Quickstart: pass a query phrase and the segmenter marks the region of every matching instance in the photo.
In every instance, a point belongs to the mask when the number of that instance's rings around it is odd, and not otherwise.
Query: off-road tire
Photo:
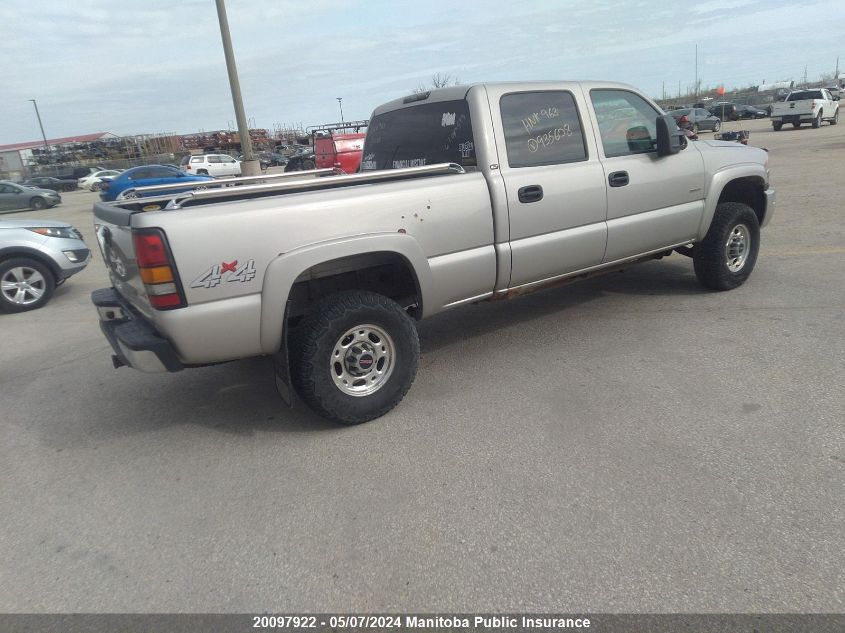
[[[705,287],[715,290],[730,290],[743,284],[752,272],[759,252],[760,238],[759,221],[753,209],[744,203],[726,202],[718,205],[709,229],[704,239],[695,245],[693,257],[694,268],[697,279]],[[728,243],[735,230],[739,230],[744,227],[748,242],[744,262],[738,270],[732,270],[729,266]]]
[[[42,198],[38,197],[34,197],[30,200],[29,207],[30,209],[36,211],[45,209],[47,207],[47,203]]]
[[[16,304],[9,299],[4,291],[0,288],[0,311],[13,313],[29,311],[39,308],[46,304],[51,297],[56,286],[55,277],[48,267],[36,260],[25,257],[14,257],[0,262],[0,284],[8,272],[16,268],[32,269],[38,272],[43,279],[43,291],[41,297],[31,303],[25,304]]]
[[[812,122],[812,127],[815,128],[820,128],[822,119],[822,115],[821,111],[820,111]]]
[[[782,127],[783,127],[783,123],[773,123],[773,127],[774,131],[781,131]]]
[[[339,423],[352,425],[366,422],[386,414],[402,400],[414,380],[419,359],[419,341],[414,321],[397,303],[382,295],[366,291],[344,291],[324,298],[317,302],[289,334],[291,381],[297,392],[313,411],[322,416]],[[366,395],[350,395],[335,384],[333,357],[334,351],[343,334],[364,324],[372,324],[387,333],[393,344],[392,370],[378,390]]]

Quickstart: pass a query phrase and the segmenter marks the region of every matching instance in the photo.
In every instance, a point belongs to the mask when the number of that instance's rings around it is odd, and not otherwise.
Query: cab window
[[[590,93],[598,124],[605,155],[608,158],[652,151],[656,144],[656,122],[659,112],[639,95],[625,90],[601,89]]]

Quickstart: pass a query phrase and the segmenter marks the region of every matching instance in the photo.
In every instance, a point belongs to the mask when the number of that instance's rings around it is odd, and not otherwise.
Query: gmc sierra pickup
[[[381,416],[397,405],[412,385],[420,355],[414,320],[472,302],[516,297],[526,292],[678,252],[692,257],[697,279],[708,288],[726,290],[742,285],[754,268],[760,243],[760,228],[771,220],[774,202],[765,150],[719,141],[687,142],[671,117],[631,86],[600,82],[536,82],[457,86],[411,95],[380,106],[372,115],[360,173],[346,174],[330,169],[222,181],[193,192],[167,193],[169,185],[143,188],[156,196],[94,204],[96,234],[113,286],[93,293],[104,333],[114,349],[113,363],[148,371],[169,371],[260,355],[273,356],[279,391],[290,405],[292,387],[318,414],[343,423],[359,423]]]

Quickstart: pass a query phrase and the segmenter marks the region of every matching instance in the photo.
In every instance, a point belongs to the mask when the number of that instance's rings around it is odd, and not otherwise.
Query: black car
[[[711,105],[708,109],[710,113],[717,117],[722,121],[734,121],[738,120],[739,116],[736,105],[728,102],[722,102]]]
[[[77,189],[77,181],[69,179],[62,179],[51,177],[34,177],[22,183],[27,186],[35,187],[43,189],[50,189],[58,192],[61,191],[73,191]]]
[[[721,120],[703,108],[687,108],[667,112],[672,115],[679,127],[696,133],[700,131],[719,131],[721,124]]]
[[[316,164],[315,157],[315,153],[313,147],[302,147],[292,154],[289,158],[284,170],[286,172],[315,169]]]
[[[742,105],[737,107],[737,114],[740,119],[749,119],[764,118],[770,115],[766,109],[762,109],[755,106],[747,105]]]

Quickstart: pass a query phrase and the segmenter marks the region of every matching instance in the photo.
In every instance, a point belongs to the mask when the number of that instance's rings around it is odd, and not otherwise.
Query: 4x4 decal
[[[190,288],[214,288],[222,282],[238,282],[243,283],[251,281],[256,275],[254,260],[251,259],[240,265],[238,260],[216,264],[205,271],[190,284]]]

